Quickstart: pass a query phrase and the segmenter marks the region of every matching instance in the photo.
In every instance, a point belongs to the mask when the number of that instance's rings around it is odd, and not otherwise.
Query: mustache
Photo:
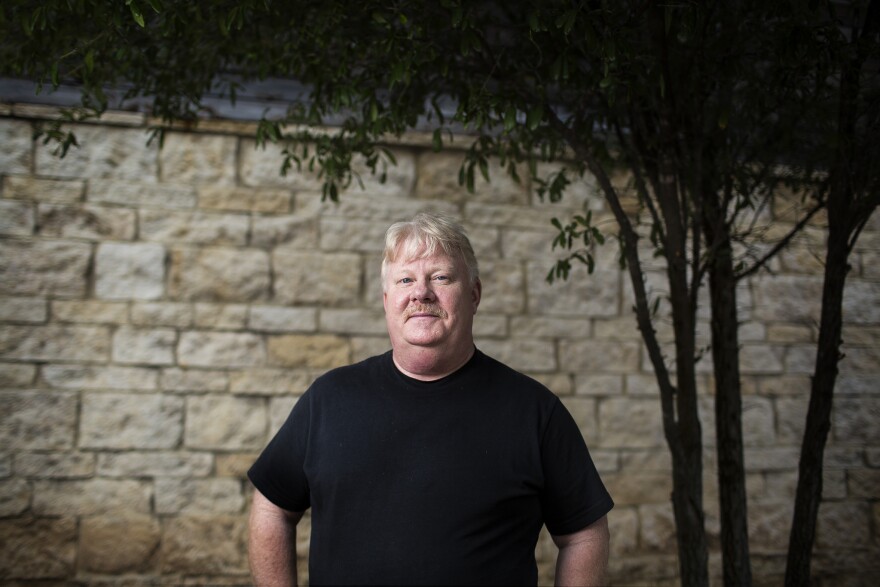
[[[437,317],[444,318],[448,317],[448,314],[436,304],[428,303],[415,303],[406,308],[404,313],[405,319],[407,319],[416,314],[429,314]]]

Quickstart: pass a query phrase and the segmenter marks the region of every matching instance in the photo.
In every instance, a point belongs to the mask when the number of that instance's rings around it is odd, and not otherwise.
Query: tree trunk
[[[799,475],[787,562],[785,585],[789,587],[809,585],[811,556],[815,536],[816,520],[822,494],[823,456],[829,430],[834,388],[838,370],[842,325],[842,304],[845,280],[848,269],[848,241],[846,231],[835,231],[830,234],[826,259],[820,327],[814,375],[812,380],[810,400],[800,457]]]
[[[738,322],[736,303],[736,284],[729,230],[716,201],[705,201],[704,208],[706,219],[704,227],[712,256],[709,267],[709,283],[711,306],[712,355],[715,380],[715,410],[720,519],[724,585],[728,587],[752,585],[749,552],[742,427],[742,408],[739,361]]]

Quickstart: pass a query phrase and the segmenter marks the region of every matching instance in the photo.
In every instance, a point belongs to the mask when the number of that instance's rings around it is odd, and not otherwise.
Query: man
[[[295,527],[306,508],[313,508],[309,568],[311,584],[536,584],[537,572],[534,551],[540,528],[546,524],[558,548],[556,584],[589,585],[603,583],[608,554],[607,514],[613,504],[598,476],[578,428],[559,400],[547,388],[481,353],[474,345],[472,325],[482,294],[477,262],[467,237],[458,224],[442,216],[419,214],[410,222],[397,223],[388,229],[382,271],[386,320],[393,351],[322,375],[304,395],[248,474],[256,488],[251,514],[249,556],[256,585],[296,584]]]

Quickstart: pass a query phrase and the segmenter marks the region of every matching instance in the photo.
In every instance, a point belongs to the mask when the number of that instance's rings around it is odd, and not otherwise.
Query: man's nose
[[[435,295],[429,281],[421,281],[416,284],[412,291],[412,299],[419,301],[435,301]]]

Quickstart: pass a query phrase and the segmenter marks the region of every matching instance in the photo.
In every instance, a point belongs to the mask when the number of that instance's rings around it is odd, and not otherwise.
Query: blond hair
[[[384,254],[381,271],[381,275],[384,286],[388,265],[398,260],[410,260],[432,256],[441,250],[449,257],[462,259],[468,269],[471,285],[475,284],[479,276],[478,263],[470,242],[462,226],[454,219],[445,215],[420,212],[408,221],[398,222],[390,226],[386,232]]]

